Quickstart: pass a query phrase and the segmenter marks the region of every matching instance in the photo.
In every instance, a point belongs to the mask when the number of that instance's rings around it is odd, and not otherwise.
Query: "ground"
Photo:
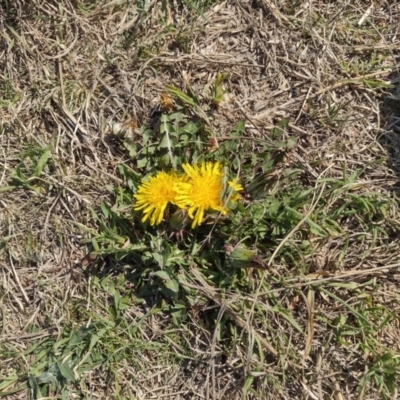
[[[191,0],[140,1],[110,0],[1,0],[0,5],[0,311],[0,396],[6,399],[74,398],[127,399],[396,399],[400,366],[400,273],[400,205],[398,197],[400,186],[400,3],[391,1]],[[181,218],[171,220],[172,206],[165,212],[163,223],[151,227],[132,206],[142,180],[160,170],[181,170],[181,164],[205,161],[220,161],[226,172],[240,181],[244,191],[226,215],[208,212],[202,225],[194,229]]]

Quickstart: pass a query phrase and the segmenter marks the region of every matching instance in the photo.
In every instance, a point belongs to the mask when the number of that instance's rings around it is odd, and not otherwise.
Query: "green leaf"
[[[37,379],[38,383],[41,384],[55,383],[57,382],[57,378],[56,377],[52,372],[47,371],[38,376]]]
[[[157,276],[166,281],[170,281],[171,279],[170,275],[165,271],[163,270],[161,271],[157,271],[153,274],[156,276]]]
[[[121,298],[120,291],[117,289],[115,289],[114,294],[114,304],[115,310],[120,310],[119,306],[120,304]]]
[[[33,398],[36,399],[41,398],[42,396],[39,386],[35,377],[29,374],[28,379],[29,388],[32,389],[33,393]]]
[[[392,360],[394,357],[392,353],[391,352],[387,352],[381,356],[380,357],[380,362],[381,360],[384,364],[385,363]]]
[[[178,98],[182,101],[192,106],[196,106],[196,102],[189,96],[176,87],[171,85],[166,85],[167,92],[174,96]]]
[[[166,133],[163,137],[158,147],[161,148],[171,148],[172,146],[170,137],[168,133]]]
[[[134,157],[137,155],[137,144],[135,143],[124,142],[123,144],[125,148],[129,151],[129,156],[133,158]]]
[[[350,290],[356,290],[359,285],[359,284],[352,282],[348,283],[342,282],[328,282],[327,285],[329,286],[338,287]]]
[[[173,321],[176,326],[180,326],[182,320],[186,318],[187,317],[186,310],[186,305],[179,302],[176,302],[171,310],[171,314],[173,319]]]
[[[35,56],[35,54],[31,47],[22,36],[20,36],[17,32],[12,26],[12,25],[5,24],[5,25],[7,28],[15,37],[22,45],[26,51],[27,51],[33,56]]]
[[[297,145],[297,141],[296,138],[291,137],[287,139],[286,147],[287,149],[291,149],[295,147]]]
[[[52,144],[45,149],[45,150],[40,158],[38,163],[35,169],[34,175],[36,176],[40,176],[51,154],[52,146]]]
[[[0,391],[0,396],[8,396],[16,393],[21,392],[26,389],[28,388],[28,382],[24,382],[22,385],[12,389],[8,391]]]
[[[195,135],[199,130],[199,128],[194,122],[190,121],[182,128],[182,132],[187,133],[193,135]]]
[[[327,234],[325,230],[309,218],[304,219],[308,224],[313,234],[324,237],[328,235]],[[284,209],[301,220],[303,218],[303,214],[300,213],[296,210],[288,206],[287,205]]]
[[[146,156],[142,156],[137,159],[137,167],[140,168],[144,168],[148,163],[148,158]]]
[[[283,118],[281,121],[279,121],[277,125],[281,128],[285,128],[288,127],[290,120],[288,117]]]
[[[250,389],[252,385],[255,378],[254,376],[250,375],[246,377],[245,383],[243,389],[243,395],[245,395],[244,399],[246,396],[247,398],[247,393]]]
[[[70,393],[67,387],[64,387],[62,390],[61,396],[61,400],[70,400],[71,396],[70,397]]]
[[[89,349],[89,351],[91,351],[99,340],[103,339],[102,338],[108,330],[110,328],[103,328],[99,330],[98,331],[98,332],[92,335],[90,342]]]
[[[394,394],[396,391],[396,380],[394,372],[393,374],[387,374],[384,379],[385,381],[385,383],[391,394]]]
[[[165,283],[165,287],[172,291],[172,292],[177,293],[179,292],[179,282],[175,279],[171,279]]]
[[[222,86],[225,80],[228,75],[227,73],[217,73],[217,75],[214,87],[213,94],[213,102],[216,106],[217,105],[222,101],[223,101],[226,91],[224,90]]]
[[[66,363],[57,363],[57,366],[61,374],[66,380],[74,382],[75,381],[75,377],[73,372],[69,365]]]
[[[17,187],[15,186],[2,186],[4,187],[0,187],[0,193],[13,190]]]
[[[289,310],[285,309],[279,305],[275,306],[272,310],[278,313],[285,319],[296,329],[301,333],[303,333],[303,329],[301,327],[293,317],[290,313]]]
[[[0,391],[10,386],[14,386],[14,384],[18,381],[19,377],[17,375],[13,375],[11,376],[5,377],[4,375],[2,378],[2,382],[0,382]]]
[[[240,136],[244,133],[245,129],[245,121],[242,120],[238,122],[231,132],[231,136],[235,137]]]
[[[110,214],[110,208],[106,203],[102,202],[100,206],[103,213],[106,218],[109,218]]]
[[[130,297],[129,296],[125,296],[120,299],[118,306],[120,311],[126,310],[132,307],[132,302]]]
[[[71,337],[69,338],[68,343],[64,351],[64,354],[73,349],[79,344],[86,340],[93,331],[95,331],[95,327],[96,326],[92,325],[87,326],[89,327],[83,326],[76,331],[72,333]]]

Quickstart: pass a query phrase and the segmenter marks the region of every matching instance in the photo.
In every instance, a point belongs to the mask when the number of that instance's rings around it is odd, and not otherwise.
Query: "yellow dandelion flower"
[[[143,181],[139,187],[137,193],[133,196],[136,200],[134,207],[135,210],[143,210],[143,214],[142,222],[144,222],[150,218],[150,225],[154,226],[161,223],[166,208],[169,202],[175,204],[176,193],[174,189],[174,185],[181,180],[178,175],[174,173],[159,172],[147,181]]]
[[[238,179],[237,178],[231,181],[228,181],[228,185],[231,189],[230,193],[229,194],[229,201],[234,202],[238,201],[241,197],[241,196],[238,192],[243,190],[242,184],[238,183]]]
[[[201,225],[205,211],[212,209],[220,212],[226,214],[221,197],[223,186],[222,182],[223,176],[222,165],[218,162],[215,163],[207,162],[200,165],[192,166],[188,164],[181,165],[189,179],[177,183],[174,187],[177,193],[175,200],[178,207],[187,209],[189,217],[193,219],[192,228]]]
[[[228,180],[228,184],[234,191],[238,192],[243,190],[242,184],[238,183],[238,179],[236,177],[236,179],[229,181]]]

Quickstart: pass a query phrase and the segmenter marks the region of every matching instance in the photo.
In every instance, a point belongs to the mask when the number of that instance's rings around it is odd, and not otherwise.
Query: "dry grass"
[[[230,0],[222,2],[168,1],[164,2],[48,0],[0,1],[0,150],[0,300],[2,323],[0,334],[0,392],[8,399],[41,398],[164,399],[365,399],[396,398],[397,390],[390,392],[390,380],[400,373],[399,322],[399,204],[396,198],[400,185],[400,106],[399,93],[400,5],[395,2],[327,1]],[[282,166],[301,169],[304,185],[316,191],[293,230],[282,236],[282,248],[293,248],[293,262],[277,255],[270,263],[273,272],[255,275],[252,292],[217,288],[207,274],[192,267],[185,269],[182,284],[206,300],[187,308],[187,320],[175,325],[168,305],[154,296],[137,294],[135,284],[126,278],[124,261],[107,256],[88,266],[88,240],[105,230],[94,216],[103,201],[114,205],[114,188],[127,185],[120,168],[123,163],[137,170],[114,124],[124,124],[129,141],[139,143],[144,123],[157,130],[156,109],[167,84],[200,94],[204,105],[212,101],[212,89],[218,72],[227,73],[225,101],[203,113],[195,108],[185,111],[214,133],[217,144],[223,142],[240,119],[246,122],[245,136],[251,141],[268,140],[272,128],[286,117],[290,120],[284,135],[297,138],[297,147],[287,152]],[[343,200],[352,198],[358,205],[375,195],[387,205],[383,219],[369,205],[355,216],[336,216],[342,232],[315,239],[312,253],[300,255],[301,232],[309,216],[333,215]],[[70,380],[64,370],[67,387],[38,394],[53,363],[65,363],[72,351],[80,361]],[[348,178],[361,168],[362,172],[341,186],[344,172]]]

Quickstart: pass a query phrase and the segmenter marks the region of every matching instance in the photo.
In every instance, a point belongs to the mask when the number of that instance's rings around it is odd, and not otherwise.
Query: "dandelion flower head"
[[[142,223],[149,219],[152,226],[161,223],[166,208],[169,203],[175,204],[176,193],[174,187],[181,179],[176,173],[159,172],[147,181],[143,181],[139,187],[137,193],[133,196],[136,200],[134,207],[135,210],[143,210],[143,214]]]
[[[204,212],[210,209],[226,214],[221,198],[223,174],[222,165],[218,162],[207,162],[200,165],[191,166],[190,164],[183,164],[182,167],[187,175],[188,179],[179,182],[174,186],[177,193],[176,198],[176,203],[178,207],[187,209],[189,217],[193,219],[192,228],[199,226],[202,222],[204,216]]]

